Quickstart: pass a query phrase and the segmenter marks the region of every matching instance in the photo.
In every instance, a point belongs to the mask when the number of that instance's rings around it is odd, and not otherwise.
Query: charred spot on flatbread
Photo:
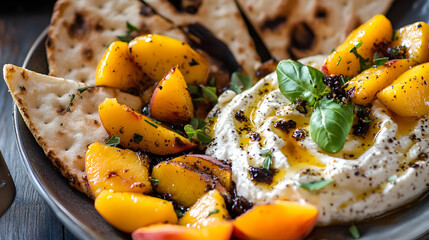
[[[273,19],[268,19],[263,22],[260,28],[262,29],[260,30],[264,30],[268,29],[272,31],[276,29],[286,22],[287,18],[286,16],[279,16]]]
[[[202,3],[202,0],[168,0],[169,3],[173,5],[175,9],[179,12],[184,12],[192,14],[196,14],[198,11]]]
[[[291,47],[296,49],[303,50],[311,49],[313,45],[315,39],[315,35],[314,32],[309,25],[304,22],[301,22],[294,26],[291,33]]]

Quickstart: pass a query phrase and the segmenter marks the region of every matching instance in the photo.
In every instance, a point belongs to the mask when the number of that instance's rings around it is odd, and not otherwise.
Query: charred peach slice
[[[164,161],[153,167],[152,173],[152,177],[158,180],[157,185],[153,187],[157,192],[169,194],[170,198],[180,204],[186,207],[190,207],[202,196],[207,192],[213,189],[217,189],[220,193],[226,193],[227,191],[223,185],[218,181],[214,179],[209,175],[195,170],[190,164],[172,161]]]
[[[205,83],[209,72],[209,66],[207,60],[201,55],[194,50],[187,44],[178,40],[169,37],[156,34],[148,34],[136,38],[129,43],[129,50],[133,60],[140,66],[142,70],[154,80],[160,81],[167,72],[174,66],[178,65],[185,78],[187,83],[196,84],[201,84]]]
[[[132,60],[129,54],[128,48],[128,44],[126,42],[116,41],[111,43],[109,47],[100,61],[97,67],[96,72],[95,80],[97,85],[109,86],[110,87],[118,88],[125,91],[137,87],[139,81],[143,79],[144,74]]]
[[[198,228],[220,223],[221,223],[230,219],[229,213],[226,207],[225,201],[221,194],[216,190],[211,190],[211,191],[203,195],[184,215],[179,221],[179,225],[185,225],[189,227],[196,227]]]
[[[132,239],[135,240],[198,240],[202,239],[209,240],[228,240],[231,238],[233,227],[231,222],[224,222],[224,223],[216,225],[205,227],[199,229],[193,228],[188,228],[180,225],[164,224],[154,225],[137,229],[137,230],[132,233]]]
[[[97,211],[112,225],[122,231],[127,232],[132,232],[141,227],[147,226],[152,224],[167,223],[175,224],[177,221],[177,217],[172,204],[168,201],[162,199],[144,195],[139,193],[102,191],[96,199],[94,205]]]
[[[364,105],[371,103],[374,99],[377,93],[387,86],[391,84],[397,77],[409,69],[417,63],[409,59],[398,59],[396,60],[391,60],[382,65],[375,68],[370,68],[364,71],[349,81],[346,90],[351,91],[352,95],[352,101],[357,104]]]
[[[99,195],[102,190],[112,190],[120,192],[127,192],[148,193],[152,191],[151,183],[149,180],[149,160],[146,155],[136,153],[130,150],[124,150],[119,148],[108,146],[97,142],[90,145],[86,153],[85,162],[85,168],[90,186],[95,196]]]
[[[360,60],[352,50],[355,49],[357,54],[363,58],[372,61],[372,59],[374,52],[373,48],[374,44],[386,41],[390,41],[392,37],[393,31],[391,23],[384,15],[377,15],[353,31],[342,44],[337,47],[327,58],[325,62],[325,71],[332,75],[336,75],[355,76],[361,71]]]
[[[377,98],[392,111],[397,114],[404,117],[419,117],[429,113],[429,63],[424,63],[412,68],[401,75],[391,84],[377,94]]]
[[[278,200],[271,204],[259,205],[255,206],[242,215],[238,217],[233,221],[234,227],[234,235],[245,239],[270,240],[289,240],[302,239],[310,233],[316,222],[318,212],[316,208],[310,205],[304,205],[297,202],[292,202]]]
[[[406,49],[406,56],[411,59],[419,63],[423,63],[429,61],[429,25],[424,22],[418,22],[411,24],[401,28],[396,33],[394,41],[392,45],[396,47],[404,46]]]
[[[172,68],[158,85],[153,93],[150,105],[150,112],[152,117],[160,121],[175,124],[183,124],[188,122],[193,116],[194,109],[191,97],[187,87],[186,81],[177,66]]]
[[[170,161],[182,162],[190,164],[194,168],[199,171],[213,176],[219,180],[226,188],[230,189],[232,180],[231,179],[231,167],[212,157],[205,155],[189,154],[191,155],[183,155],[175,158]]]
[[[120,105],[115,99],[105,99],[105,101],[99,105],[99,115],[104,127],[110,136],[120,136],[120,145],[135,150],[141,150],[160,155],[165,155],[178,153],[196,147],[196,144],[192,142],[188,139],[167,128],[162,125],[156,123],[151,119],[134,111],[134,110],[124,105]]]

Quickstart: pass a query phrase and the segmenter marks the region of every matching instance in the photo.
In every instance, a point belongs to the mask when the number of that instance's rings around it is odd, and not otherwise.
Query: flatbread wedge
[[[109,139],[109,135],[104,128],[98,115],[98,106],[106,98],[117,98],[118,102],[126,105],[138,111],[143,107],[140,98],[114,89],[102,87],[88,87],[86,84],[36,73],[7,63],[3,69],[4,78],[11,94],[24,120],[32,134],[47,156],[63,176],[67,178],[71,186],[93,198],[93,194],[88,183],[85,171],[85,154],[87,146],[97,141],[104,142]]]

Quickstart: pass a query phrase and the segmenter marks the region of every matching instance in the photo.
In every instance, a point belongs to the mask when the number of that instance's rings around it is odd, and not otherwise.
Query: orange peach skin
[[[232,184],[231,175],[232,172],[231,167],[212,157],[206,155],[191,154],[187,155],[183,155],[175,158],[170,161],[173,161],[189,163],[192,167],[201,172],[208,174],[217,178],[226,188],[230,189]]]
[[[188,228],[183,226],[177,225],[166,224],[156,225],[140,228],[132,233],[132,239],[135,240],[198,240],[202,239],[209,240],[228,240],[231,238],[233,227],[231,222],[225,222],[221,224],[205,227],[199,229],[193,228]]]
[[[377,98],[392,111],[397,114],[404,117],[419,117],[429,113],[429,63],[424,63],[412,68],[401,75],[390,85],[377,94]]]
[[[177,66],[174,66],[167,74],[154,90],[150,104],[150,112],[152,117],[162,122],[168,122],[177,125],[187,123],[193,116],[194,109],[191,96],[188,90],[186,82],[182,74]]]
[[[242,215],[238,217],[233,221],[234,227],[234,234],[238,237],[244,237],[248,239],[261,240],[291,240],[302,239],[310,233],[316,222],[318,212],[316,208],[310,205],[304,205],[297,202],[292,202],[278,200],[271,204],[254,206],[254,207]]]
[[[407,57],[419,63],[423,63],[429,61],[429,25],[424,22],[418,22],[411,24],[401,28],[398,30],[393,43],[391,44],[394,46],[406,46],[406,53]]]
[[[384,88],[389,85],[400,75],[409,69],[417,63],[409,59],[398,59],[396,60],[391,60],[382,65],[375,68],[372,67],[364,71],[349,81],[346,90],[351,90],[352,100],[355,104],[366,105],[372,102],[375,98],[376,94]]]
[[[125,150],[115,147],[108,146],[97,142],[90,145],[86,153],[85,162],[85,168],[90,186],[95,196],[99,195],[102,190],[113,190],[119,192],[127,192],[148,193],[152,191],[151,183],[149,180],[149,160],[146,155],[136,153],[130,150]]]
[[[206,82],[209,71],[209,66],[207,60],[201,55],[194,50],[187,44],[178,40],[166,36],[155,34],[150,34],[137,37],[129,43],[129,50],[132,58],[141,68],[141,69],[155,81],[160,81],[171,68],[178,65],[185,78],[187,83],[196,84],[202,84]]]
[[[109,86],[110,87],[118,88],[125,91],[138,86],[139,81],[143,80],[144,74],[132,60],[129,54],[128,48],[128,44],[126,42],[116,41],[111,43],[109,47],[99,62],[98,67],[97,65],[95,80],[97,85]]]
[[[358,74],[361,70],[359,59],[355,55],[354,53],[350,52],[352,48],[362,42],[362,46],[357,49],[358,54],[365,59],[369,59],[371,62],[374,52],[373,47],[375,43],[378,43],[384,41],[390,41],[392,37],[393,31],[391,23],[384,15],[376,15],[366,23],[360,26],[351,33],[342,44],[335,49],[327,58],[325,62],[326,71],[331,75],[337,75],[354,76]]]
[[[115,99],[105,99],[105,101],[99,105],[99,115],[104,127],[110,136],[120,136],[120,145],[133,150],[141,150],[160,155],[167,155],[182,152],[196,147],[196,144],[191,142],[190,140],[170,130],[163,126],[156,123],[151,119],[134,111],[134,110],[124,105],[120,105]],[[136,142],[136,134],[142,137],[141,141]]]
[[[154,224],[163,223],[170,223],[175,224],[178,220],[172,204],[168,201],[162,199],[144,195],[139,193],[102,191],[96,199],[94,205],[99,214],[115,227],[124,232],[132,232],[138,228]]]

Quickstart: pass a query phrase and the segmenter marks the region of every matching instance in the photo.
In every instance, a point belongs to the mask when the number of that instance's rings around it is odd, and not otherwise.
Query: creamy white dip
[[[297,129],[304,129],[308,132],[310,114],[304,115],[291,108],[290,103],[279,91],[276,74],[272,73],[257,83],[254,87],[237,95],[228,89],[219,99],[219,103],[209,115],[212,123],[211,134],[214,139],[207,149],[206,154],[219,159],[227,160],[232,164],[233,180],[236,184],[238,194],[257,204],[270,202],[276,199],[295,200],[314,204],[319,210],[318,225],[324,225],[336,222],[360,220],[382,214],[415,198],[428,189],[429,183],[429,126],[428,115],[419,119],[397,117],[391,114],[382,103],[376,100],[371,109],[371,119],[370,130],[363,138],[349,134],[343,149],[338,154],[328,154],[319,148],[309,135],[302,140],[298,141],[291,137],[294,128],[288,134],[274,127],[274,123],[280,120],[294,120],[297,124]],[[278,170],[271,185],[260,183],[250,180],[249,166],[261,167],[266,157],[259,153],[265,149],[271,149],[273,163],[271,167]],[[305,190],[299,184],[314,182],[323,179],[333,179],[333,182],[319,190]],[[238,120],[235,116],[238,110],[243,112],[248,122]],[[253,141],[248,138],[255,133],[262,139]],[[323,58],[310,60],[320,62]],[[309,60],[303,60],[307,65]]]

